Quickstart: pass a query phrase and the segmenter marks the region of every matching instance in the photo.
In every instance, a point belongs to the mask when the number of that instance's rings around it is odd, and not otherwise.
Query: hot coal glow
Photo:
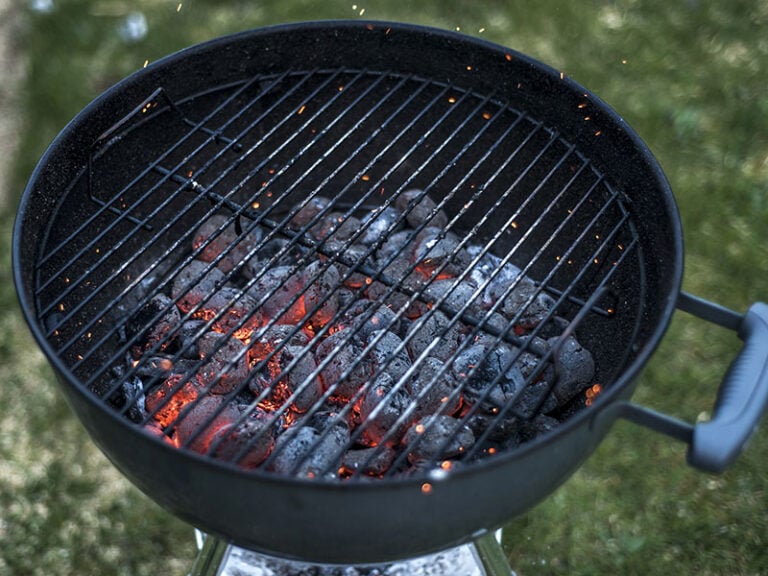
[[[557,426],[569,406],[591,404],[599,392],[592,356],[567,329],[556,298],[514,266],[447,230],[448,217],[424,194],[416,189],[402,194],[393,205],[357,217],[335,211],[329,199],[313,197],[291,215],[285,238],[226,214],[213,215],[199,226],[184,262],[162,290],[148,295],[125,323],[131,354],[125,366],[115,367],[122,408],[129,418],[181,449],[187,449],[245,467],[311,478],[379,477],[435,468],[447,472],[469,461],[506,451]],[[298,235],[310,239],[317,251],[290,240]]]

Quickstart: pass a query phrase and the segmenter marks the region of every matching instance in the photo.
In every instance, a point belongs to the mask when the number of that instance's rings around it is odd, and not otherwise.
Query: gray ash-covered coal
[[[341,478],[411,474],[438,466],[443,470],[514,447],[556,427],[566,407],[590,402],[599,389],[592,354],[579,343],[567,319],[567,305],[511,264],[451,231],[447,215],[423,192],[410,189],[389,205],[348,215],[330,199],[315,196],[284,215],[282,232],[260,225],[258,218],[216,214],[200,224],[181,265],[159,286],[139,295],[140,302],[121,320],[128,358],[113,370],[114,379],[95,390],[133,420],[171,444],[245,467],[304,477]]]

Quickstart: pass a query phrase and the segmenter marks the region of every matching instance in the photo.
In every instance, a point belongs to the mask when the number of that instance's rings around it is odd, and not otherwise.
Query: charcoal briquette
[[[405,446],[408,451],[408,460],[412,463],[423,461],[441,460],[459,456],[474,445],[475,439],[472,430],[461,421],[450,416],[437,415],[424,418],[416,422],[409,428],[404,440]]]
[[[543,414],[539,414],[531,420],[524,423],[521,427],[521,438],[525,441],[529,441],[537,437],[554,430],[560,425],[560,421],[553,417]]]
[[[250,344],[249,353],[249,363],[254,364],[266,358],[267,355],[279,347],[283,347],[288,345],[302,347],[309,343],[309,338],[305,332],[292,325],[274,324],[262,332],[260,330],[255,332]]]
[[[225,403],[222,397],[212,396],[206,396],[197,400],[187,413],[181,416],[175,427],[176,434],[180,445],[188,444],[188,448],[201,453],[205,453],[219,430],[226,426],[231,426],[239,415],[235,407],[229,403]]]
[[[556,349],[555,358],[555,367],[556,381],[553,391],[561,406],[580,393],[591,384],[594,376],[595,366],[591,353],[579,343],[575,337],[569,336],[563,340],[556,338],[548,340],[549,344]]]
[[[140,310],[130,317],[126,324],[126,337],[133,341],[132,350],[134,358],[138,358],[141,354],[152,348],[156,351],[162,351],[169,347],[172,339],[168,336],[181,324],[181,317],[178,309],[170,298],[163,294],[158,294],[143,306]]]
[[[427,277],[440,266],[442,273],[456,275],[460,270],[459,264],[450,260],[458,249],[459,240],[456,235],[441,228],[427,227],[418,233],[414,242],[411,255],[411,262],[417,264],[417,268],[424,277]]]
[[[337,268],[333,265],[316,260],[307,266],[302,272],[301,283],[305,290],[303,295],[305,312],[310,315],[308,321],[315,329],[319,329],[334,317],[338,309],[338,296],[337,289],[340,284],[340,276]]]
[[[280,324],[295,324],[300,321],[304,313],[303,301],[299,298],[292,302],[302,288],[301,275],[293,266],[278,266],[267,270],[254,282],[248,287],[248,294],[259,308],[263,316],[269,319],[275,319]]]
[[[479,295],[475,295],[476,287],[466,281],[459,281],[448,279],[443,280],[435,280],[428,285],[425,290],[426,295],[433,301],[441,300],[442,304],[457,312],[467,305],[467,312],[472,313],[482,313],[481,301]]]
[[[324,209],[331,203],[330,199],[324,196],[316,195],[307,201],[291,218],[288,224],[292,229],[297,230],[307,225]]]
[[[384,372],[378,376],[372,384],[366,389],[364,397],[360,407],[360,417],[363,423],[361,441],[368,446],[374,446],[386,441],[387,445],[392,446],[398,442],[407,429],[408,423],[415,415],[416,406],[410,394],[403,387],[395,389],[395,381],[390,374]],[[402,415],[404,417],[401,422],[397,424]]]
[[[351,449],[345,452],[342,458],[342,465],[347,471],[373,476],[379,476],[385,473],[393,463],[397,455],[396,451],[389,447],[385,446],[377,447]]]
[[[376,253],[376,261],[380,267],[384,267],[391,261],[400,257],[400,255],[406,255],[412,251],[412,244],[415,234],[412,230],[405,230],[395,233],[389,236]]]
[[[176,350],[178,354],[184,358],[191,359],[199,358],[199,339],[206,330],[204,320],[199,320],[193,319],[187,321],[182,324],[176,334]]]
[[[282,372],[281,381],[291,394],[296,394],[292,408],[298,412],[305,412],[319,400],[323,392],[322,383],[319,376],[312,376],[317,367],[313,355],[308,349],[295,346],[286,346],[278,354],[280,368]]]
[[[218,290],[225,283],[225,276],[217,267],[208,268],[210,264],[197,260],[193,260],[183,268],[175,278],[172,285],[172,298],[177,301],[177,305],[182,312],[186,313],[206,300]]]
[[[311,232],[314,237],[321,242],[340,241],[344,241],[348,240],[360,229],[361,223],[359,219],[354,216],[343,214],[345,213],[332,211],[324,215],[317,224],[311,228]]]
[[[393,234],[399,230],[397,229],[402,227],[403,215],[401,211],[391,207],[387,207],[382,210],[378,209],[370,212],[361,220],[361,225],[364,229],[363,235],[359,238],[359,242],[365,245],[369,246],[374,244],[389,234]]]
[[[525,330],[532,330],[550,314],[555,304],[555,300],[544,292],[531,281],[526,279],[520,283],[505,297],[502,308],[504,314]]]
[[[368,354],[372,362],[373,371],[383,370],[387,372],[395,381],[402,377],[411,365],[411,362],[402,340],[394,333],[384,330],[379,330],[371,333],[366,340],[366,345],[371,347]]]
[[[416,228],[427,220],[431,226],[444,228],[448,222],[448,218],[443,210],[436,210],[437,205],[424,191],[417,189],[411,189],[400,194],[395,201],[395,207],[402,212],[406,212],[406,219],[409,225]]]
[[[243,407],[238,410],[239,414],[237,421],[230,425],[224,426],[216,433],[216,438],[212,444],[216,446],[214,453],[215,457],[228,461],[233,461],[237,457],[236,463],[240,466],[247,468],[254,468],[261,464],[268,456],[272,449],[274,442],[274,431],[273,418],[270,414],[258,407],[251,409]]]
[[[213,215],[200,225],[195,234],[192,245],[194,251],[200,249],[197,258],[202,261],[210,263],[219,258],[216,265],[222,272],[227,273],[237,267],[241,266],[258,244],[263,236],[263,231],[258,227],[253,228],[239,237],[238,227],[230,217],[222,215]]]
[[[224,333],[233,332],[236,337],[247,338],[262,323],[262,315],[253,298],[247,294],[236,288],[224,287],[215,292],[194,316],[206,320],[214,319],[212,326],[213,330]]]
[[[320,374],[325,390],[331,390],[331,396],[347,399],[353,398],[363,384],[368,381],[372,373],[372,368],[369,360],[362,357],[362,345],[353,329],[346,328],[332,334],[317,346],[315,354],[317,364],[320,364],[330,357],[327,364],[323,367]],[[349,374],[342,378],[343,374],[350,368]]]
[[[323,433],[308,426],[302,426],[284,431],[276,440],[274,449],[275,457],[270,466],[275,472],[311,478],[324,477],[333,478],[337,476],[345,446],[349,443],[349,430],[344,425],[338,425]]]
[[[451,325],[448,317],[440,311],[432,311],[429,315],[414,321],[411,325],[405,338],[407,342],[407,349],[410,356],[414,361],[428,349],[428,355],[447,361],[456,353],[461,339],[461,329],[458,322]],[[429,348],[435,339],[439,340],[435,345]]]
[[[201,337],[199,345],[200,356],[203,362],[198,371],[199,382],[204,386],[211,386],[210,392],[216,394],[226,394],[232,391],[242,384],[247,379],[249,372],[245,345],[237,339],[215,332],[208,332]]]
[[[435,357],[428,357],[419,365],[417,370],[405,383],[406,389],[417,403],[416,413],[420,416],[425,416],[437,413],[449,415],[454,413],[458,409],[461,399],[460,395],[456,393],[457,384],[450,370],[446,369],[445,362]]]
[[[399,320],[394,312],[388,307],[382,303],[376,302],[366,299],[357,299],[344,313],[342,319],[342,323],[351,328],[363,339],[367,339],[371,333],[380,330],[387,330],[397,333],[399,329]]]

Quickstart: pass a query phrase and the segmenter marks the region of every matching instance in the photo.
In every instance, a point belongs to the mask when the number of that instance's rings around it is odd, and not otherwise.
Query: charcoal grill
[[[453,33],[401,24],[359,21],[306,23],[255,30],[201,44],[159,61],[119,83],[86,107],[58,136],[37,167],[22,198],[14,235],[14,272],[22,308],[37,340],[51,362],[68,400],[95,441],[116,466],[152,498],[190,523],[231,543],[278,556],[333,563],[369,563],[414,556],[477,539],[537,503],[570,475],[597,445],[617,417],[626,417],[690,444],[689,463],[705,470],[721,471],[735,458],[766,407],[768,311],[760,302],[743,315],[680,292],[683,256],[680,222],[671,191],[659,166],[637,135],[602,100],[560,73],[512,50]],[[339,382],[327,382],[299,411],[293,410],[334,355],[301,373],[269,410],[261,433],[223,451],[227,436],[214,434],[235,400],[248,407],[227,419],[227,430],[245,424],[276,392],[285,373],[299,373],[304,354],[330,336],[334,325],[364,292],[389,306],[388,322],[408,321],[417,328],[439,313],[449,320],[400,376],[389,382],[371,419],[394,399],[454,326],[462,326],[458,348],[433,371],[426,387],[402,405],[357,465],[340,472],[342,453],[365,439],[365,427],[354,430],[332,457],[313,462],[340,423],[360,418],[362,398],[409,344],[407,335],[387,351],[353,399],[327,409],[337,390],[387,332],[367,334],[362,354],[343,365]],[[746,346],[724,380],[712,421],[694,426],[629,403],[639,373],[665,332],[675,306],[739,332]],[[461,410],[467,382],[449,388],[435,414],[452,413],[455,425],[426,456],[410,461],[437,418],[426,419],[411,437],[404,433],[427,394],[447,381],[460,353],[479,340],[492,341],[478,365],[499,345],[512,354]],[[210,246],[224,245],[197,268],[191,285],[216,271],[215,288],[229,287],[213,313],[203,311],[213,294],[185,305],[181,313],[200,322],[182,338],[179,325],[160,329],[188,292],[174,293],[173,285]],[[234,387],[225,384],[248,352],[217,356],[246,327],[255,340],[291,309],[300,317]],[[330,424],[318,426],[309,448],[278,468],[285,442],[256,463],[247,459],[266,429],[284,428],[293,437],[321,415]],[[565,375],[559,355],[569,338],[577,339],[595,362],[588,383],[552,407]],[[391,260],[371,259],[407,223],[413,236],[435,227],[423,257],[393,269]],[[520,272],[500,290],[506,295],[527,282],[526,296],[512,315],[498,316],[503,299],[481,305],[490,284],[513,266]],[[272,317],[264,313],[286,283],[258,284],[278,267],[312,272]],[[500,399],[496,394],[509,367],[524,357],[532,366],[522,387]],[[200,357],[186,355],[212,326],[224,334]],[[374,474],[367,473],[382,452],[395,446],[394,464]],[[474,426],[474,441],[445,456],[462,432]],[[307,325],[299,355],[280,355]],[[541,381],[547,384],[531,403],[519,403],[524,392]],[[195,240],[199,226],[215,217],[219,224],[200,242]],[[543,299],[548,303],[533,326],[521,322]],[[331,321],[313,324],[332,298]],[[431,250],[450,236],[454,240],[438,259]],[[168,394],[159,402],[149,402],[151,392],[166,385]],[[256,391],[247,384],[266,370],[269,377]],[[204,372],[209,377],[190,397],[185,392]],[[360,326],[376,317],[373,306],[358,317]],[[213,398],[216,406],[193,418],[196,408]],[[267,369],[278,357],[283,362],[279,375]],[[170,422],[152,424],[171,408]],[[188,415],[187,433],[180,440],[179,427]],[[241,270],[259,255],[247,278]],[[381,217],[398,205],[397,218]],[[339,276],[323,281],[332,266]],[[481,370],[472,364],[467,379]]]

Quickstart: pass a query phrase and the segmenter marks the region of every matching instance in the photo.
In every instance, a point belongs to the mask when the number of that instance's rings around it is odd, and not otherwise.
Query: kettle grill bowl
[[[248,548],[280,556],[330,563],[382,562],[444,549],[498,526],[535,505],[570,476],[599,443],[615,418],[614,407],[631,396],[638,374],[660,340],[670,320],[679,291],[682,271],[682,236],[676,206],[664,174],[643,143],[614,111],[578,84],[526,56],[486,42],[428,28],[389,23],[356,21],[294,24],[246,32],[192,47],[158,62],[120,82],[87,106],[58,136],[35,169],[22,199],[14,233],[14,274],[22,307],[35,337],[52,364],[67,399],[98,446],[118,468],[149,496],[194,526]],[[614,191],[637,246],[609,281],[615,315],[588,314],[578,328],[579,339],[594,354],[604,391],[590,408],[577,412],[555,430],[520,447],[442,475],[385,478],[380,481],[343,483],[278,476],[246,470],[167,445],[142,431],[95,396],[84,383],[109,361],[113,350],[72,347],[61,354],[51,334],[51,308],[59,296],[49,279],[63,266],[72,266],[71,275],[92,274],[98,260],[86,255],[69,264],[82,245],[68,241],[87,220],[95,238],[102,226],[112,226],[103,248],[115,251],[103,274],[117,279],[84,304],[78,314],[86,319],[102,314],[126,288],[123,279],[137,270],[120,267],[147,242],[138,223],[107,210],[95,218],[94,192],[124,187],[151,158],[144,143],[163,140],[169,127],[180,123],[173,106],[200,119],[236,87],[258,76],[263,84],[292,70],[425,79],[430,86],[449,86],[476,99],[488,98],[499,109],[520,112],[542,127],[559,146],[572,147],[607,184],[604,195]],[[202,202],[188,211],[146,254],[145,261],[171,260],[186,233],[195,227],[210,205]],[[570,240],[537,227],[520,251],[518,260],[536,259],[543,246],[565,251]],[[127,118],[160,87],[175,104],[126,128],[114,119]],[[504,210],[489,214],[479,205],[462,216],[466,227],[489,215],[488,230],[501,229],[509,215]],[[457,193],[445,210],[458,214],[467,198]],[[182,213],[189,197],[184,195],[167,207],[170,214]],[[467,168],[481,160],[471,154],[461,160]],[[533,267],[531,277],[543,276],[549,269]],[[589,106],[590,122],[583,121],[582,107]],[[194,148],[192,142],[177,153],[182,157]],[[77,358],[84,353],[92,356],[82,364]],[[351,201],[364,192],[352,190]],[[410,176],[403,170],[400,184]]]

